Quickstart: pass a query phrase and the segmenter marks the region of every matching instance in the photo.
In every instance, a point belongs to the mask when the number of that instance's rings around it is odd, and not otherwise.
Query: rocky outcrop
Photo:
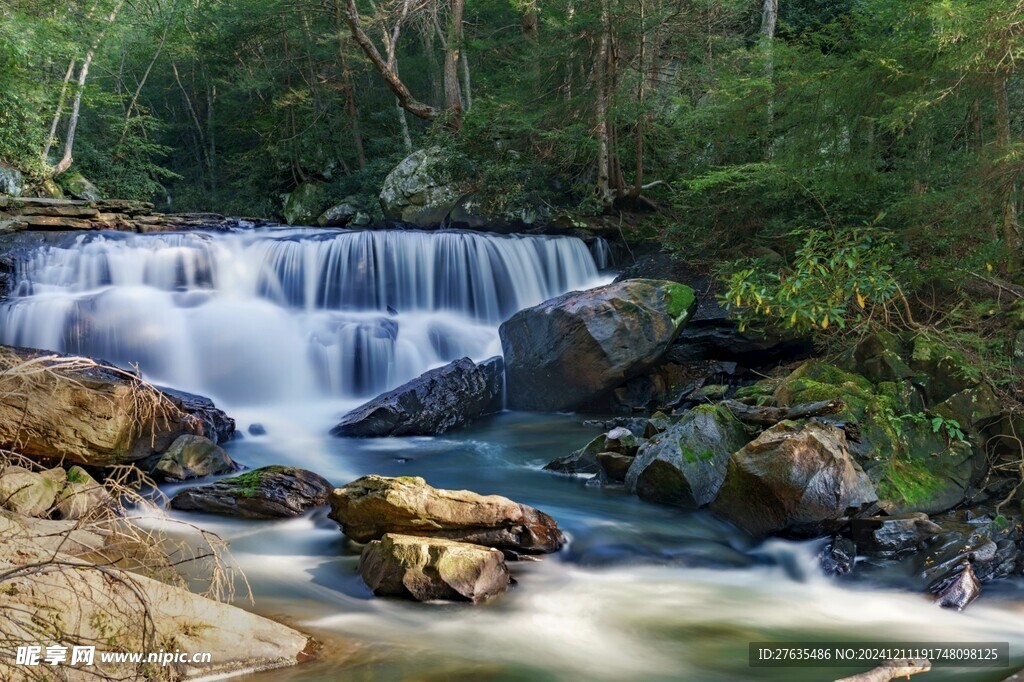
[[[848,451],[844,431],[832,425],[812,421],[803,425],[783,421],[765,432],[729,458],[725,479],[711,509],[756,538],[784,532],[793,535],[818,535],[842,524],[848,517],[876,500],[875,488]]]
[[[439,146],[415,151],[396,166],[385,178],[379,197],[384,216],[388,220],[397,221],[420,228],[436,228],[444,222],[462,194],[459,184],[446,178],[444,166],[444,152]]]
[[[327,504],[332,487],[329,481],[314,473],[303,469],[281,466],[269,466],[249,471],[234,477],[220,480],[210,484],[187,489],[177,494],[169,503],[172,508],[185,511],[196,511],[237,517],[259,519],[284,518],[297,516],[312,508]]]
[[[519,312],[499,327],[506,368],[508,405],[514,409],[553,411],[575,409],[597,399],[649,367],[661,357],[688,319],[696,302],[691,288],[673,282],[649,280],[630,280],[581,292],[572,292]]]
[[[91,466],[106,466],[136,461],[166,450],[179,436],[187,434],[208,435],[213,412],[219,412],[210,404],[204,407],[203,413],[191,412],[187,403],[175,399],[147,384],[133,374],[101,362],[29,349],[0,347],[0,446],[32,458],[43,460],[63,460]],[[225,422],[227,418],[221,413],[217,421]]]
[[[371,474],[333,491],[330,496],[331,517],[340,524],[344,533],[356,542],[364,543],[379,539],[390,533],[448,539],[529,554],[555,552],[563,546],[565,538],[552,518],[536,509],[497,495],[484,496],[465,490],[457,491],[432,488],[420,477],[390,478]]]
[[[435,435],[463,427],[490,410],[500,409],[495,403],[501,397],[500,372],[495,370],[494,358],[478,365],[466,357],[439,368],[434,369],[391,391],[385,393],[347,414],[331,432],[334,436],[366,437],[417,435]]]
[[[443,600],[467,601],[477,603],[501,594],[508,588],[511,580],[502,552],[489,547],[441,539],[387,533],[379,540],[371,541],[362,551],[359,566],[361,577],[377,596],[400,596],[420,601]]]
[[[216,407],[212,400],[203,396],[197,395],[174,389],[158,386],[157,389],[167,397],[178,409],[191,415],[203,423],[202,434],[217,444],[224,443],[234,438],[236,428],[235,420]]]
[[[612,467],[621,464],[623,460],[612,460],[611,455],[627,458],[631,463],[640,446],[639,439],[626,427],[613,427],[610,431],[594,439],[581,449],[563,457],[558,458],[547,464],[543,469],[571,474],[594,474],[606,467],[599,462],[602,454],[606,455],[605,459]],[[622,478],[613,478],[611,480],[622,480]]]
[[[860,553],[870,556],[894,557],[907,552],[915,551],[921,544],[942,531],[941,527],[930,521],[927,515],[922,513],[911,513],[903,515],[864,517],[851,520],[850,533]]]
[[[625,478],[627,489],[648,501],[694,509],[710,504],[716,497],[726,477],[727,465],[732,454],[746,445],[751,440],[744,427],[724,406],[704,405],[687,412],[680,421],[649,440],[641,447]]]
[[[343,227],[349,224],[358,213],[358,208],[347,200],[339,204],[334,205],[328,208],[317,218],[316,223],[323,227]]]
[[[25,188],[23,176],[20,171],[4,165],[0,165],[0,195],[8,195],[12,197],[20,197]]]
[[[207,476],[231,473],[240,468],[221,447],[207,438],[194,435],[183,435],[174,441],[166,452],[153,460],[150,473],[159,480],[168,481],[180,481]]]
[[[178,679],[260,670],[292,665],[309,659],[317,649],[315,641],[300,632],[225,603],[213,601],[176,586],[122,570],[105,556],[96,557],[104,566],[95,566],[80,555],[96,537],[72,522],[31,521],[0,513],[0,606],[0,637],[9,642],[56,644],[67,646],[96,643],[105,651],[181,651],[210,653],[211,663],[173,666]],[[102,663],[98,654],[88,676],[100,679],[138,679],[139,671],[135,664]],[[0,680],[24,679],[26,667],[5,656],[0,662]]]
[[[287,195],[283,208],[283,215],[287,224],[292,225],[308,226],[316,224],[326,202],[323,189],[320,184],[312,182],[306,182],[299,185]]]

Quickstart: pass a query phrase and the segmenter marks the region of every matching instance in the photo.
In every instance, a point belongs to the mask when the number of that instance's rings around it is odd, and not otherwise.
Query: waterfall
[[[91,234],[78,237],[73,243],[39,249],[17,267],[12,298],[0,306],[0,342],[100,357],[124,366],[138,365],[147,378],[236,404],[275,403],[321,397],[364,399],[410,379],[428,369],[466,355],[478,360],[501,352],[496,327],[516,311],[565,292],[598,284],[598,272],[592,252],[580,239],[564,237],[506,236],[454,231],[358,231],[274,228],[223,233],[172,233],[155,235]]]

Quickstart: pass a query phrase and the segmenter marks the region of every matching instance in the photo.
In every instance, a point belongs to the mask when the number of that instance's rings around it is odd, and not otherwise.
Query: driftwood
[[[760,426],[770,426],[785,420],[793,420],[834,414],[844,409],[845,405],[843,401],[838,399],[802,404],[791,407],[754,406],[729,399],[720,403],[728,408],[737,419],[748,424]]]
[[[930,671],[932,667],[930,661],[923,659],[914,659],[910,660],[898,660],[888,661],[870,671],[837,680],[834,682],[887,682],[899,678],[907,678],[914,674]]]

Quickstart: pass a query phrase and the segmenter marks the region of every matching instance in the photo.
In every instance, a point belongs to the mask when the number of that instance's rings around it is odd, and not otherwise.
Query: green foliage
[[[726,280],[726,291],[722,298],[723,304],[738,311],[741,327],[756,322],[771,322],[802,331],[814,329],[825,331],[833,325],[841,329],[864,321],[875,306],[886,306],[899,294],[899,288],[895,276],[896,249],[887,235],[873,226],[832,231],[816,229],[794,231],[790,234],[800,242],[791,266],[773,272],[763,261],[739,262]]]

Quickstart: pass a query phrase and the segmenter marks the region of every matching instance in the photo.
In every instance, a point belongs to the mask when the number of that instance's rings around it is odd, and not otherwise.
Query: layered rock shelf
[[[260,219],[229,218],[215,213],[195,213],[167,214],[155,212],[153,203],[118,199],[103,199],[92,201],[42,198],[9,197],[0,195],[0,233],[28,230],[54,231],[99,230],[111,230],[144,233],[174,231],[201,228],[228,228],[271,223]]]

